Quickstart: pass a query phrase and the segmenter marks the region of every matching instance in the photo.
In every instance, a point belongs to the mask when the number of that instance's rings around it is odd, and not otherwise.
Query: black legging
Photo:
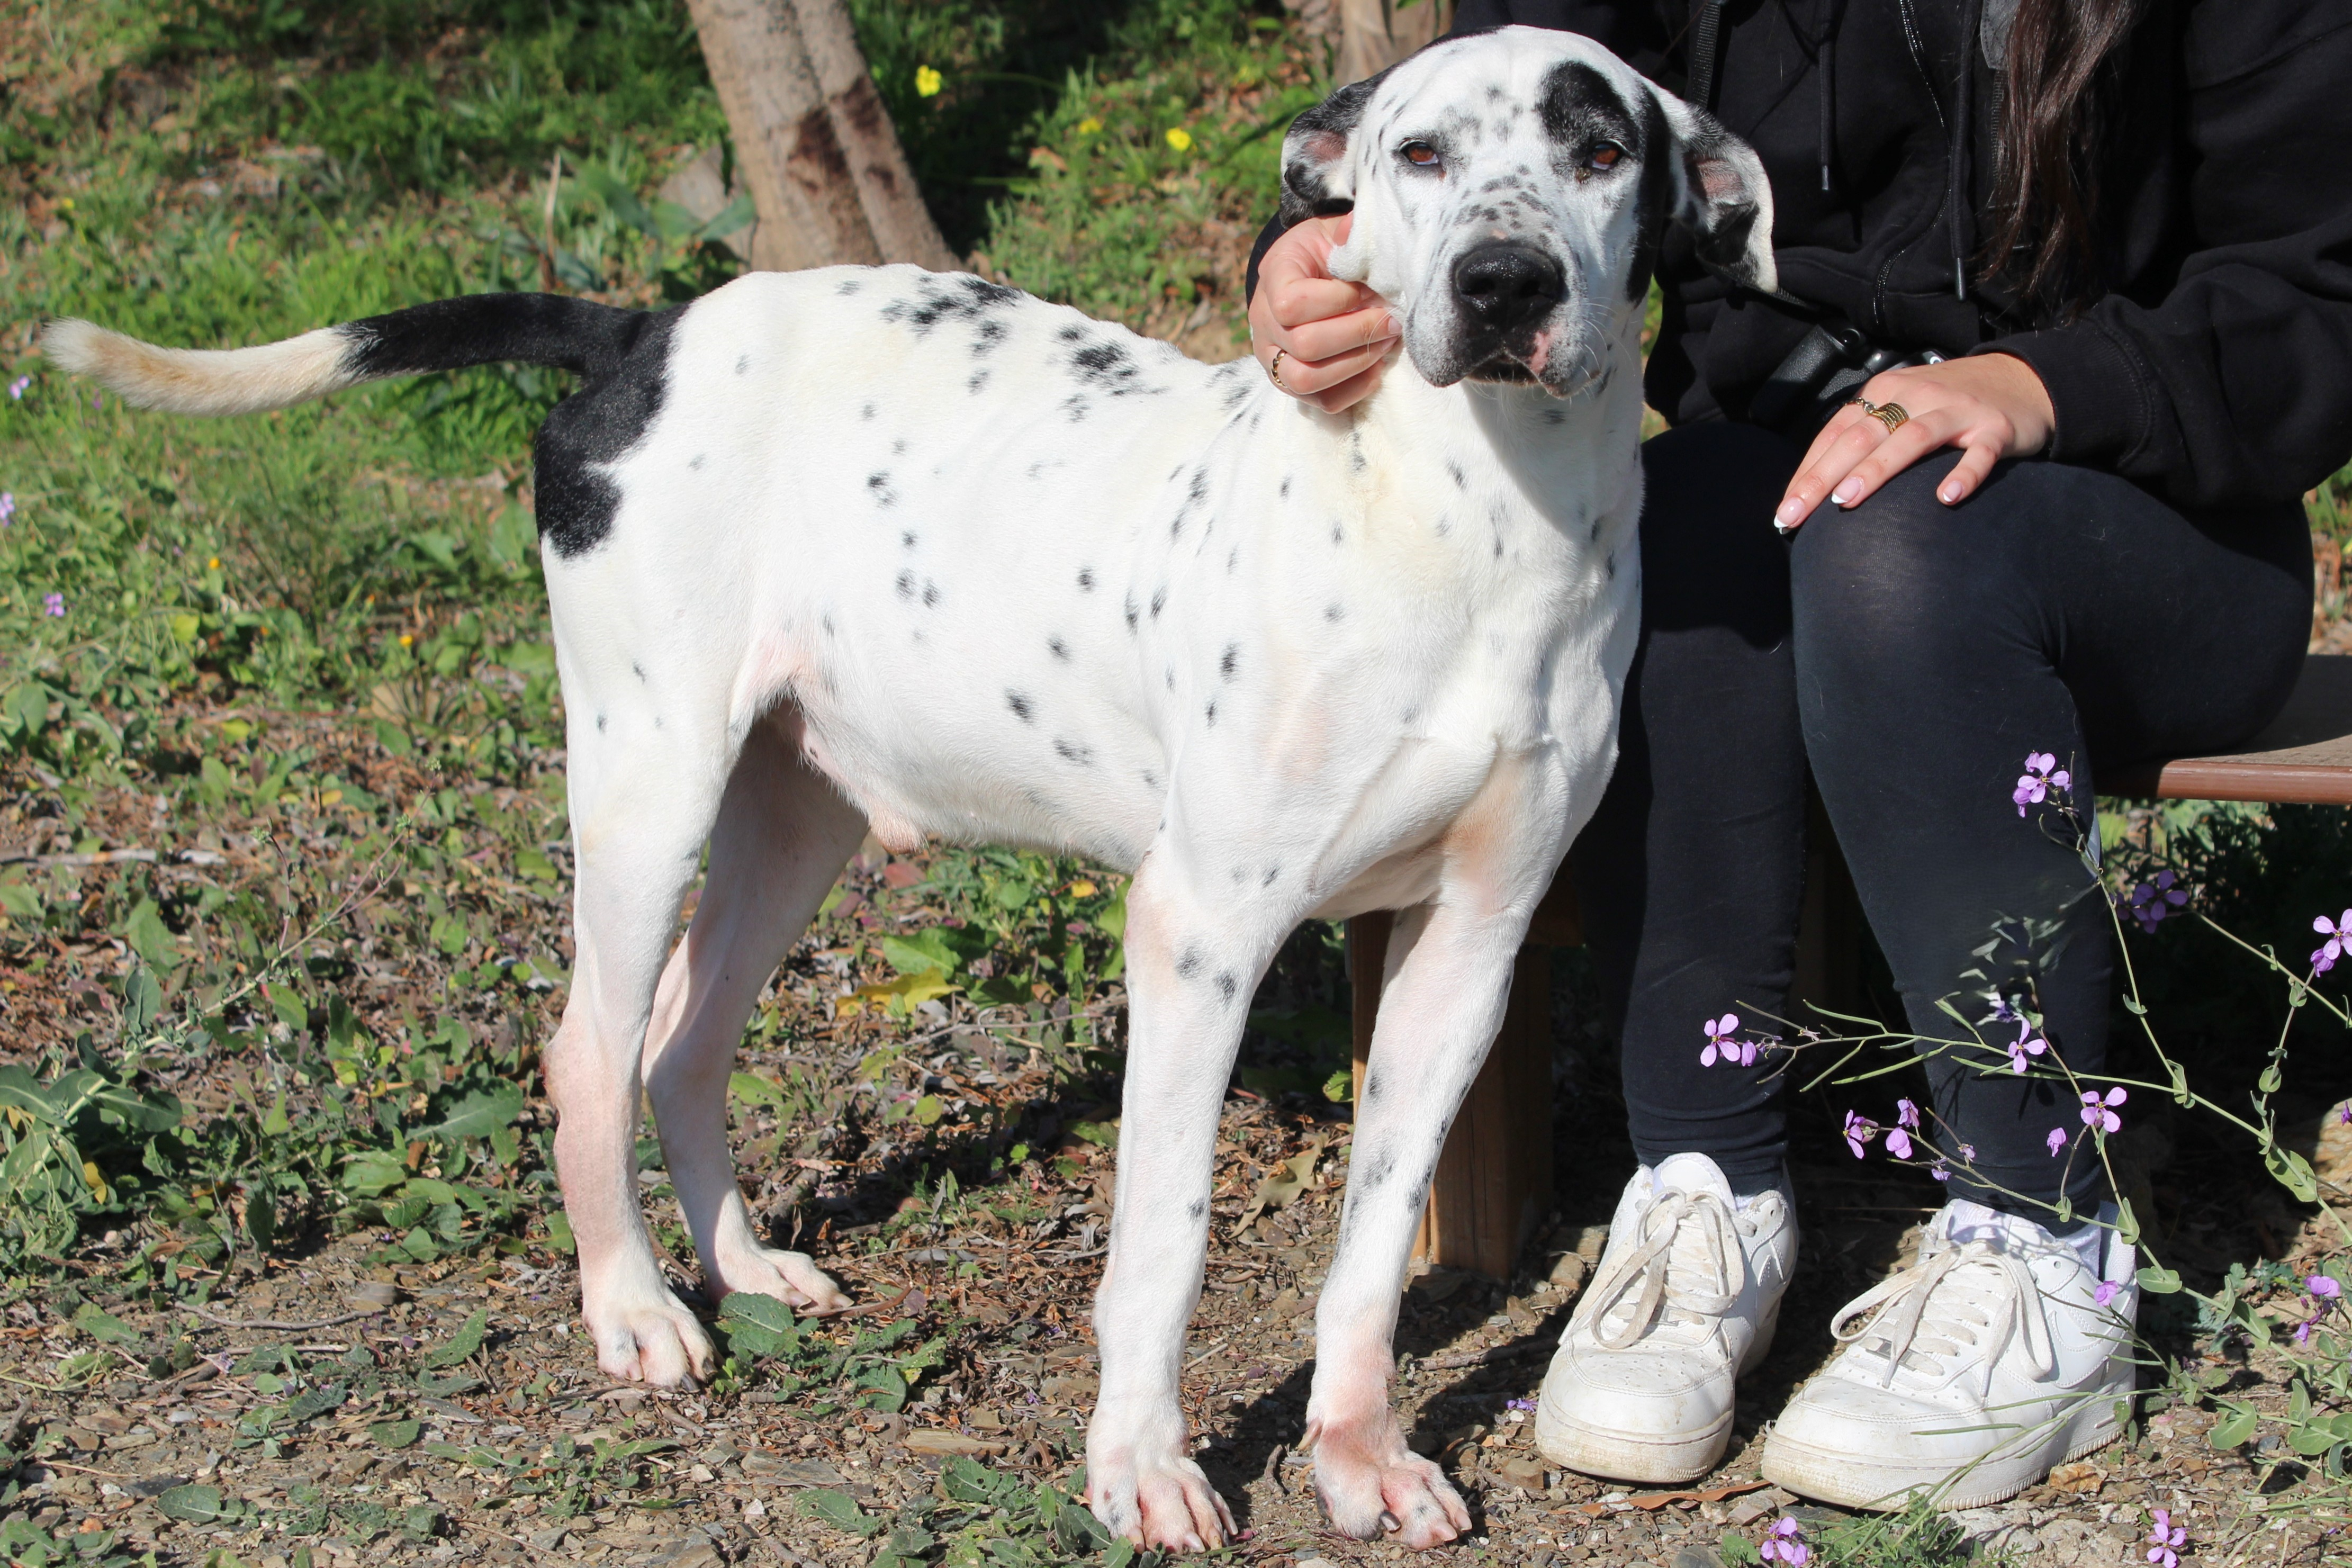
[[[2011,991],[2030,970],[2050,1038],[2077,1074],[2096,1075],[2105,1062],[2111,952],[2108,920],[2072,846],[2036,813],[2021,820],[2011,795],[2029,752],[2049,752],[2072,771],[2087,816],[2095,769],[2235,744],[2277,712],[2299,672],[2312,613],[2311,557],[2305,517],[2291,504],[2192,520],[2112,474],[2042,462],[2002,463],[1979,494],[1955,509],[1933,495],[1957,452],[1920,462],[1850,512],[1826,506],[1785,543],[1769,521],[1801,451],[1755,426],[1711,423],[1669,431],[1643,447],[1649,496],[1642,523],[1644,628],[1628,687],[1617,773],[1572,858],[1576,890],[1622,1050],[1633,1142],[1645,1164],[1683,1151],[1708,1153],[1744,1192],[1770,1184],[1786,1152],[1785,1116],[1769,1068],[1701,1067],[1702,1023],[1731,1009],[1769,1031],[1761,1011],[1790,1017],[1809,766],[1916,1035],[1965,1039],[1937,1002],[1948,996],[1973,1020],[1986,1012],[1978,948],[2032,921],[2054,922],[2030,941],[2003,940],[1989,973]],[[2060,1083],[1980,1072],[1950,1052],[1927,1054],[1932,1107],[1990,1184],[2049,1202],[2070,1162],[2047,1151],[2050,1130],[2081,1131],[2080,1107]],[[1881,1081],[1853,1094],[1863,1115],[1891,1121],[1896,1091]],[[2070,1196],[2095,1195],[2096,1162],[2076,1159]],[[2003,1207],[2020,1206],[1960,1175],[1950,1189]]]

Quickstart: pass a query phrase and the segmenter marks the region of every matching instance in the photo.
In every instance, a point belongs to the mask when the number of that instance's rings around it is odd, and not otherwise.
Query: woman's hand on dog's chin
[[[1264,258],[1248,314],[1255,354],[1262,367],[1270,371],[1277,351],[1284,352],[1277,386],[1327,412],[1339,412],[1366,398],[1377,386],[1388,355],[1396,344],[1402,330],[1386,303],[1363,285],[1339,281],[1330,276],[1328,258],[1348,238],[1352,215],[1304,220],[1282,235]]]

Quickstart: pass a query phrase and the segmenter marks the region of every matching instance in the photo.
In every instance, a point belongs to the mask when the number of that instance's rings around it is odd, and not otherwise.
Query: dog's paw
[[[1472,1521],[1465,1503],[1436,1464],[1408,1450],[1393,1415],[1383,1409],[1379,1419],[1346,1425],[1309,1424],[1318,1500],[1334,1530],[1359,1540],[1385,1539],[1417,1550],[1445,1544],[1469,1530]]]
[[[1194,1552],[1221,1548],[1234,1535],[1234,1525],[1226,1505],[1194,1461],[1179,1454],[1150,1465],[1119,1458],[1088,1464],[1088,1508],[1108,1530],[1146,1550]]]
[[[716,1363],[710,1339],[692,1313],[663,1289],[657,1300],[591,1305],[585,1314],[595,1344],[600,1370],[612,1377],[668,1388],[690,1388],[711,1378]]]
[[[805,1316],[826,1316],[847,1310],[853,1301],[806,1254],[754,1246],[721,1259],[714,1284],[718,1297],[739,1290],[778,1298]]]

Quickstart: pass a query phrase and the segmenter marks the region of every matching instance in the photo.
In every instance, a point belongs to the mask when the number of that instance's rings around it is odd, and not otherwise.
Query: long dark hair
[[[1986,249],[1987,270],[2032,303],[2067,316],[2079,311],[2100,289],[2101,257],[2095,230],[2100,213],[2101,173],[2115,150],[2116,124],[2123,116],[2122,48],[2147,8],[2147,0],[2019,0],[2005,53],[2001,101],[1996,125],[1998,153],[1992,198],[1993,229]]]

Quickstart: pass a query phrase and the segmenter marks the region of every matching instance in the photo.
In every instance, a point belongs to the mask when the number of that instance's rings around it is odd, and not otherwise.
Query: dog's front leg
[[[1094,1311],[1103,1376],[1087,1443],[1088,1501],[1110,1530],[1145,1548],[1196,1552],[1223,1544],[1233,1532],[1232,1515],[1189,1453],[1188,1432],[1179,1396],[1185,1335],[1202,1285],[1219,1116],[1249,1001],[1265,965],[1294,921],[1288,912],[1219,910],[1192,896],[1185,877],[1149,859],[1129,890],[1126,947],[1131,1014],[1109,1253]]]
[[[1450,1125],[1501,1024],[1525,917],[1478,916],[1444,903],[1409,910],[1398,920],[1350,1155],[1337,1255],[1318,1304],[1318,1361],[1307,1422],[1320,1500],[1334,1527],[1359,1539],[1385,1537],[1416,1548],[1443,1544],[1471,1527],[1468,1510],[1435,1464],[1409,1451],[1388,1394],[1400,1290],[1412,1244]]]

